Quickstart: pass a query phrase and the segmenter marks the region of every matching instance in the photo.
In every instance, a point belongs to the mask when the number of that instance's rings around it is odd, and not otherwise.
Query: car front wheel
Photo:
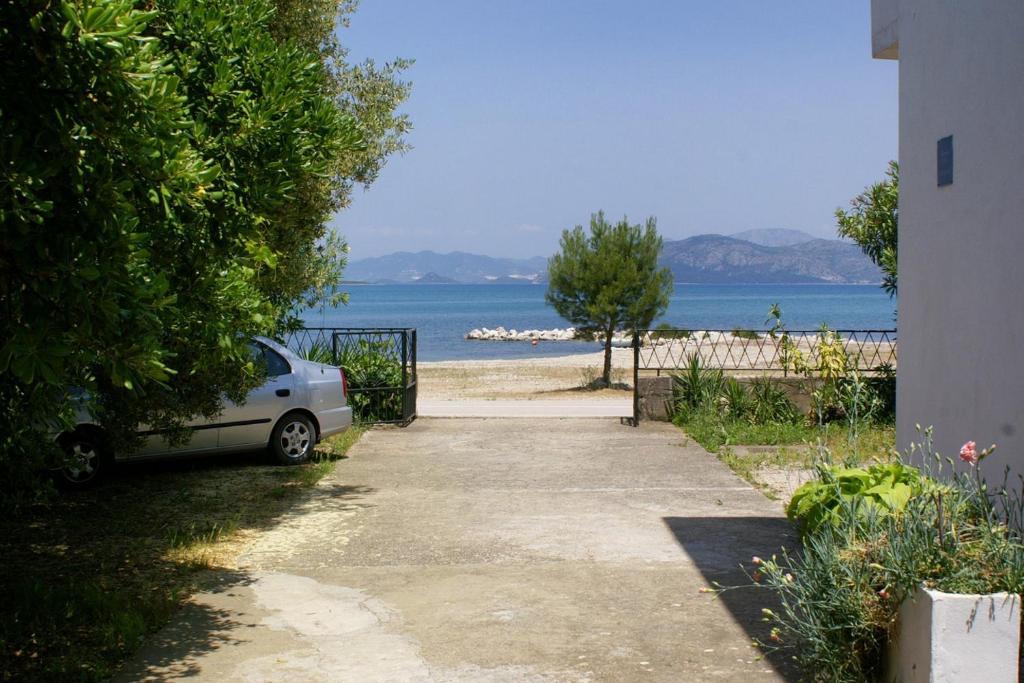
[[[314,448],[316,441],[316,430],[311,420],[301,413],[291,413],[284,416],[275,427],[272,433],[270,447],[271,452],[278,463],[288,465],[300,464],[308,459]]]
[[[55,472],[57,483],[64,488],[73,489],[85,488],[95,483],[104,469],[106,464],[101,440],[97,434],[84,431],[77,431],[64,435],[59,441],[64,453],[63,460],[60,467]]]

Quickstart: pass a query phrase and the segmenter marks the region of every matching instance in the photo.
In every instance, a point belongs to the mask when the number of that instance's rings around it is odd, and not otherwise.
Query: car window
[[[265,366],[268,377],[275,377],[291,373],[291,368],[285,358],[275,351],[258,343],[249,343],[249,347],[255,361],[256,362]]]
[[[267,364],[267,368],[268,376],[274,377],[291,373],[291,368],[285,358],[275,351],[267,347],[262,347]]]

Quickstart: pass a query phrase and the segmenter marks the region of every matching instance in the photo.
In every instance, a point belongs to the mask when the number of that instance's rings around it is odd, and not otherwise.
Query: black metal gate
[[[416,418],[417,376],[416,358],[417,350],[417,330],[403,328],[304,328],[288,335],[286,346],[301,357],[338,366],[344,370],[348,381],[349,399],[356,421],[365,424],[390,424],[407,425]]]

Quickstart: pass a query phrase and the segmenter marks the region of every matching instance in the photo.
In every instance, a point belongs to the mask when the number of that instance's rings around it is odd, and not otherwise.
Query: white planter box
[[[1018,683],[1021,599],[1018,595],[1003,593],[984,595],[951,594],[920,588],[912,597],[905,600],[900,609],[897,637],[890,645],[888,656],[888,681],[929,683],[944,681],[981,681],[985,683]]]

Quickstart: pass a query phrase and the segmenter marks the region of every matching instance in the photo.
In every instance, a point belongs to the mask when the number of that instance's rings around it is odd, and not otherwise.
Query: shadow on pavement
[[[762,608],[776,609],[778,605],[770,591],[755,588],[745,570],[752,571],[752,556],[770,557],[784,547],[793,551],[798,545],[798,538],[791,524],[783,517],[664,517],[664,522],[680,545],[701,572],[709,585],[717,584],[732,589],[723,591],[713,598],[721,600],[734,619],[754,641],[768,642],[770,626],[762,621]],[[786,680],[800,680],[800,673],[787,655],[781,652],[763,650],[765,658]]]
[[[269,466],[263,452],[134,464],[115,468],[106,480],[89,490],[60,494],[16,516],[0,520],[0,601],[6,613],[0,624],[0,669],[13,680],[103,680],[146,639],[177,638],[162,651],[175,658],[229,645],[231,629],[238,627],[227,614],[183,600],[197,590],[245,589],[247,575],[228,568],[248,533],[262,532],[287,523],[311,506],[328,505],[335,509],[367,508],[374,488],[321,479],[327,462],[345,457],[321,451],[313,463],[297,467]],[[188,632],[159,632],[160,627],[169,621],[189,623]],[[185,621],[173,618],[179,607],[194,612]]]
[[[144,647],[145,661],[131,661],[113,679],[114,683],[125,681],[160,681],[172,677],[176,679],[199,675],[201,670],[195,659],[196,656],[223,648],[236,646],[246,642],[244,635],[240,636],[237,631],[241,625],[229,611],[215,608],[195,602],[188,602],[183,606],[170,625],[147,639]],[[204,586],[204,591],[216,593],[227,593],[244,588],[253,582],[248,573],[241,571],[218,571]]]

